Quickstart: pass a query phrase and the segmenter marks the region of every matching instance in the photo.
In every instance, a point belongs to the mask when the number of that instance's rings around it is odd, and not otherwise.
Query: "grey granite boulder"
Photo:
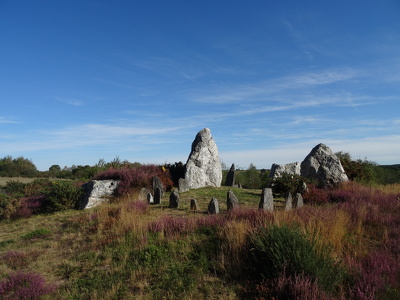
[[[90,208],[95,207],[103,203],[109,203],[111,198],[112,198],[117,187],[120,181],[118,180],[93,180],[88,182],[83,185],[84,195],[81,199],[79,205],[78,205],[80,209]]]
[[[326,187],[333,187],[345,181],[348,181],[348,178],[344,170],[338,157],[333,153],[329,147],[321,143],[314,147],[301,164],[301,176],[302,176],[308,179],[317,180],[317,186],[321,188]]]
[[[217,187],[221,187],[222,176],[222,172],[217,145],[211,135],[210,129],[205,128],[197,134],[195,139],[192,144],[191,151],[186,164],[185,179],[190,189],[195,189],[208,186]]]
[[[296,175],[300,175],[300,163],[298,162],[293,162],[295,163],[283,164],[272,164],[269,177],[274,179],[280,177],[284,174]]]

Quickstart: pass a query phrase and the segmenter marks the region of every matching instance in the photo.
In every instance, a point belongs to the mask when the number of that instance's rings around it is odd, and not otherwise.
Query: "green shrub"
[[[333,291],[343,280],[344,276],[344,272],[333,260],[330,255],[332,250],[327,246],[319,247],[317,238],[308,239],[299,229],[286,226],[274,226],[267,229],[263,229],[256,233],[251,238],[251,254],[250,261],[253,268],[254,274],[259,275],[263,278],[268,279],[274,279],[283,274],[287,276],[296,276],[300,275],[309,277],[323,287],[325,291]]]
[[[82,186],[77,187],[75,182],[64,180],[59,181],[52,181],[50,185],[45,187],[43,191],[44,198],[43,205],[43,210],[46,212],[51,212],[64,210],[68,209],[75,208],[83,192]]]
[[[286,194],[290,192],[293,195],[297,193],[302,193],[303,191],[303,186],[305,182],[304,178],[298,175],[296,175],[284,173],[281,177],[278,177],[272,180],[270,184],[271,188],[272,188],[274,193],[279,195],[282,196],[286,196]]]
[[[8,195],[15,198],[19,198],[24,196],[24,194],[25,184],[21,182],[17,181],[8,181],[4,187],[3,189],[7,195]]]
[[[6,219],[7,220],[11,218],[14,213],[15,213],[19,206],[19,201],[16,199],[5,194],[0,194],[0,220]]]

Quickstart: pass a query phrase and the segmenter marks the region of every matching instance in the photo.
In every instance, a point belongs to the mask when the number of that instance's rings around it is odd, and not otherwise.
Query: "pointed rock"
[[[210,129],[205,128],[197,134],[195,139],[192,144],[192,148],[186,166],[185,179],[187,182],[190,189],[195,189],[208,186],[220,187],[222,178],[222,171],[217,147],[215,142],[211,135]]]
[[[225,186],[234,186],[235,182],[235,172],[236,174],[235,166],[233,163],[230,169],[227,174],[225,182]]]

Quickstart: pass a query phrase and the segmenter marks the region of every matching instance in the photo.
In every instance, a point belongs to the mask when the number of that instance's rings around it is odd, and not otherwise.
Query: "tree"
[[[49,169],[49,176],[54,177],[59,177],[61,171],[61,167],[58,165],[52,165]]]

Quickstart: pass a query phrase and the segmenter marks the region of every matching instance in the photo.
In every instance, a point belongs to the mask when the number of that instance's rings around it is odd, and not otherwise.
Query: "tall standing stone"
[[[301,176],[309,179],[313,179],[317,181],[320,188],[327,187],[333,187],[341,183],[341,182],[348,181],[348,178],[344,170],[338,157],[333,153],[329,147],[323,144],[318,144],[320,145],[315,146],[301,164]]]
[[[225,186],[234,186],[235,182],[235,172],[236,174],[235,166],[233,163],[230,169],[227,174],[227,176],[225,182]]]
[[[227,209],[228,211],[233,209],[239,206],[239,201],[235,194],[234,194],[232,190],[229,190],[227,194]]]
[[[220,187],[222,179],[222,170],[217,147],[215,142],[211,135],[210,129],[205,128],[196,135],[195,141],[193,141],[190,154],[186,164],[185,179],[188,184],[190,189],[194,189],[209,186]]]
[[[265,209],[263,210],[273,211],[274,207],[273,206],[273,198],[272,189],[270,188],[263,188],[259,205],[259,209]]]
[[[208,206],[208,213],[211,214],[218,214],[219,212],[219,204],[217,199],[216,198],[212,198]]]
[[[169,208],[175,208],[175,209],[179,207],[179,193],[177,191],[173,191],[170,195],[169,204]]]

